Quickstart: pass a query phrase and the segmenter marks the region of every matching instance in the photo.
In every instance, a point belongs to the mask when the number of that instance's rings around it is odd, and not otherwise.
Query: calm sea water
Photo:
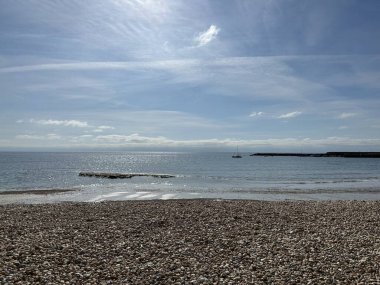
[[[11,199],[23,202],[90,201],[136,199],[206,198],[279,200],[292,199],[310,199],[314,200],[335,199],[356,199],[365,200],[380,199],[380,159],[364,158],[270,157],[251,157],[247,154],[240,159],[231,159],[231,153],[180,153],[156,152],[50,153],[5,153],[0,153],[0,191],[15,190],[58,189],[78,189],[74,192],[44,196],[36,195],[12,197],[8,195],[0,195],[0,201],[6,202]],[[174,174],[175,178],[163,179],[147,177],[135,177],[131,179],[122,179],[112,180],[78,176],[80,171],[118,172],[125,173],[157,173]]]

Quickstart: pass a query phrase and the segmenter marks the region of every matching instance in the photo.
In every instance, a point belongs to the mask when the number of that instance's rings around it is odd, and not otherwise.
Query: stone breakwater
[[[328,152],[324,153],[256,153],[249,155],[252,156],[286,156],[305,157],[333,157],[354,158],[380,158],[380,152]]]
[[[172,178],[176,177],[174,175],[164,174],[141,173],[109,173],[89,172],[80,172],[79,175],[80,176],[95,177],[99,178],[118,179],[128,179],[134,177],[139,177],[137,176],[144,177],[163,178]]]
[[[211,284],[380,284],[380,201],[362,202],[353,201],[337,202],[280,202],[246,201],[172,200],[168,201],[140,201],[89,203],[71,203],[36,205],[10,205],[0,206],[0,284]]]

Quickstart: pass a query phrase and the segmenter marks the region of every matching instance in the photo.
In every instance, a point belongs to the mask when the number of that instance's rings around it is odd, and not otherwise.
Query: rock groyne
[[[143,176],[145,177],[164,178],[174,178],[175,176],[176,175],[165,174],[161,174],[141,173],[113,173],[93,172],[81,172],[80,171],[79,176],[92,177],[102,178],[113,179],[127,179],[138,176],[139,177]]]

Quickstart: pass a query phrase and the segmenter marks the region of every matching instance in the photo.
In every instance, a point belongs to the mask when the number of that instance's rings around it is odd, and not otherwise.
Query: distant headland
[[[380,152],[328,152],[324,153],[256,153],[249,155],[252,156],[287,156],[306,157],[338,157],[359,158],[380,158]]]

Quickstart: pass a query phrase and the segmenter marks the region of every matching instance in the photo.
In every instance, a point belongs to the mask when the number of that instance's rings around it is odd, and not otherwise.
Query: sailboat
[[[232,158],[242,158],[242,157],[239,152],[238,149],[238,145],[236,151],[232,156]]]

